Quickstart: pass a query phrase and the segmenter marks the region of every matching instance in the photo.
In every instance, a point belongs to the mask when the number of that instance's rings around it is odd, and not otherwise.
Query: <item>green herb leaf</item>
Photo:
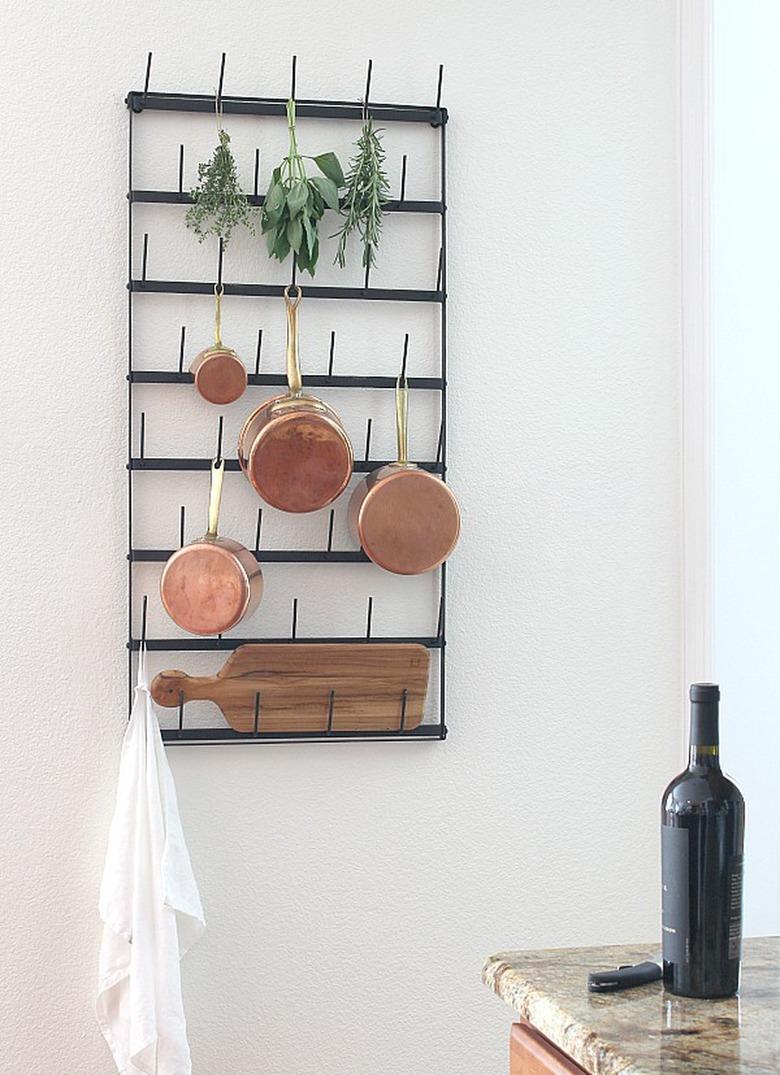
[[[287,224],[286,235],[291,248],[296,252],[300,250],[303,233],[303,229],[300,217],[297,216]]]
[[[338,189],[335,183],[328,178],[318,177],[312,177],[310,180],[311,185],[315,188],[328,208],[338,211],[339,207],[339,200]]]
[[[297,180],[293,184],[287,195],[286,200],[291,217],[296,215],[306,204],[308,197],[309,190],[307,180]]]
[[[333,152],[328,152],[312,158],[320,170],[338,189],[345,185],[345,178],[339,160]]]

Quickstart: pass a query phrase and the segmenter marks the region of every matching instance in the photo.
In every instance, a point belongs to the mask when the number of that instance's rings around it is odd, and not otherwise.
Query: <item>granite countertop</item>
[[[745,939],[740,996],[721,1000],[698,1000],[665,993],[661,982],[610,994],[587,993],[586,973],[660,958],[658,946],[649,945],[554,949],[500,953],[486,960],[482,981],[560,1049],[593,1075],[778,1075],[780,1069],[780,938]]]

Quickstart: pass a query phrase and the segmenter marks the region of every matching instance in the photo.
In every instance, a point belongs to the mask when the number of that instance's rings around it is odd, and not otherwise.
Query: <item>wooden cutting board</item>
[[[190,676],[183,671],[169,670],[159,673],[152,682],[151,693],[158,706],[178,707],[181,700],[212,700],[221,710],[228,724],[238,732],[254,731],[256,695],[260,695],[259,731],[327,731],[331,691],[334,691],[331,728],[335,731],[399,730],[405,689],[404,729],[416,728],[422,721],[428,682],[430,654],[424,646],[409,643],[277,644],[256,643],[238,646],[215,676]]]

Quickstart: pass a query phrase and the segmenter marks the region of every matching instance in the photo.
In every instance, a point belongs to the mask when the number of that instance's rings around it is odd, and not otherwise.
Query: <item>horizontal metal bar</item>
[[[445,297],[442,291],[432,290],[365,288],[355,288],[324,286],[314,286],[305,284],[305,294],[307,298],[348,299],[358,300],[423,302],[442,303]],[[132,279],[127,286],[134,293],[194,294],[213,296],[215,284],[195,281],[169,281]],[[253,297],[282,297],[287,284],[254,284],[224,283],[224,294]]]
[[[196,651],[231,651],[243,645],[259,643],[276,644],[358,644],[365,645],[389,643],[400,644],[416,643],[430,649],[441,649],[444,641],[438,637],[407,637],[401,636],[387,637],[381,636],[305,637],[284,637],[278,638],[196,637],[161,639],[147,639],[146,648],[150,651],[168,651],[173,652]],[[127,648],[135,653],[140,647],[140,640],[133,638],[128,641]]]
[[[144,458],[132,457],[127,467],[131,471],[209,471],[213,461],[206,458]],[[353,473],[366,473],[388,464],[390,460],[355,460],[353,466]],[[435,473],[443,473],[443,464],[435,462],[423,461],[415,464],[418,468]],[[225,459],[225,470],[235,472],[241,469],[237,459]]]
[[[205,113],[215,114],[215,95],[184,94],[130,91],[125,102],[135,113],[147,110]],[[425,106],[388,104],[376,104],[372,102],[369,110],[372,117],[379,122],[410,122],[427,123],[437,127],[448,122],[447,108]],[[298,118],[342,119],[363,120],[363,103],[320,100],[296,100],[296,114]],[[219,100],[222,113],[231,114],[285,117],[287,100],[282,98],[256,98],[223,95]]]
[[[383,731],[333,731],[329,733],[321,732],[238,732],[231,728],[161,729],[163,742],[170,744],[190,745],[223,743],[301,742],[354,742],[363,741],[400,742],[404,741],[445,740],[448,730],[437,725],[421,725],[414,729],[401,732]]]
[[[143,190],[135,190],[128,192],[127,199],[133,203],[156,204],[192,204],[192,196],[190,192]],[[396,213],[442,214],[445,207],[441,201],[421,200],[388,200],[382,205],[383,212]],[[246,194],[247,203],[253,206],[263,206],[265,199],[265,195],[254,195]]]
[[[370,562],[366,554],[361,550],[253,550],[252,553],[259,563],[363,563]],[[144,549],[132,549],[127,558],[132,562],[166,562],[173,554],[174,550]]]
[[[305,386],[321,388],[350,388],[395,389],[397,381],[396,377],[384,376],[360,376],[314,375],[305,374]],[[134,371],[126,377],[132,384],[175,384],[190,385],[194,383],[194,376],[189,372],[164,371]],[[250,374],[248,376],[249,386],[287,387],[287,377],[283,374]],[[409,377],[407,383],[409,388],[440,391],[446,386],[442,378],[430,377]]]

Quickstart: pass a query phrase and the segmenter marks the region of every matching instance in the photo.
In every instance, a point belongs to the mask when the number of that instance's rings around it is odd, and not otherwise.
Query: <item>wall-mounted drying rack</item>
[[[132,696],[134,656],[143,643],[149,651],[230,651],[249,643],[413,643],[427,648],[438,660],[438,721],[411,728],[405,723],[406,691],[399,693],[398,727],[389,731],[346,731],[333,728],[333,708],[339,702],[332,691],[326,728],[319,731],[269,731],[263,729],[262,704],[258,695],[252,731],[244,732],[228,727],[187,727],[184,701],[179,705],[177,727],[163,729],[163,739],[170,743],[301,741],[416,741],[446,738],[446,564],[438,568],[439,592],[436,619],[430,636],[387,637],[372,634],[373,598],[368,598],[364,632],[351,637],[302,638],[298,631],[298,597],[292,601],[290,634],[285,638],[197,637],[147,638],[148,593],[142,595],[139,636],[134,636],[135,606],[134,566],[140,563],[163,563],[173,550],[136,548],[133,535],[133,485],[136,474],[153,471],[208,471],[211,459],[145,456],[146,416],[141,412],[139,445],[133,445],[134,391],[135,385],[192,385],[194,376],[184,370],[187,327],[182,325],[177,369],[143,370],[134,369],[133,334],[134,303],[137,295],[162,293],[211,296],[220,284],[227,296],[282,297],[283,284],[223,282],[224,252],[220,241],[214,281],[172,281],[148,277],[150,238],[144,233],[140,276],[133,278],[134,206],[138,204],[189,205],[192,196],[183,189],[185,146],[179,145],[178,190],[143,190],[133,187],[133,128],[144,112],[214,113],[217,106],[223,114],[284,118],[287,98],[241,97],[224,94],[225,53],[222,57],[216,95],[161,93],[150,90],[152,52],[148,54],[143,90],[127,93],[128,113],[128,437],[127,446],[128,504],[128,688]],[[417,465],[447,478],[447,302],[446,109],[441,106],[443,67],[439,66],[434,106],[370,102],[371,64],[369,60],[363,99],[356,101],[309,100],[296,97],[297,59],[293,56],[290,92],[300,118],[362,121],[366,109],[378,123],[424,123],[437,130],[439,147],[439,198],[425,201],[406,199],[407,155],[403,156],[398,197],[386,204],[386,212],[438,216],[440,223],[440,246],[431,289],[371,288],[369,269],[365,271],[363,288],[305,285],[306,298],[429,303],[439,310],[439,376],[408,378],[409,389],[438,392],[441,402],[436,458]],[[332,563],[367,563],[368,559],[361,549],[333,550],[334,511],[330,511],[327,537],[323,549],[265,550],[261,548],[262,508],[258,509],[254,555],[263,564]],[[306,385],[319,388],[395,389],[395,377],[334,375],[335,335],[332,331],[327,375],[306,375]],[[282,374],[261,372],[262,333],[259,329],[254,371],[248,374],[249,386],[284,387],[287,381]],[[355,461],[354,472],[368,472],[387,462],[370,458],[371,417],[367,421],[364,457]],[[262,205],[263,197],[259,192],[259,153],[256,149],[253,193],[248,197],[252,205]],[[237,459],[225,460],[226,471],[240,470]],[[184,507],[180,509],[180,544],[184,543]],[[222,421],[220,417],[217,456],[221,455]],[[293,259],[291,281],[295,284],[296,270]]]

